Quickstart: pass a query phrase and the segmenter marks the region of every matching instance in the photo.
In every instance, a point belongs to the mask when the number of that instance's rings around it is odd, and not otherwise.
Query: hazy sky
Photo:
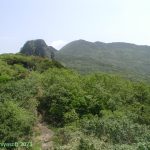
[[[150,45],[150,0],[0,0],[0,53],[13,52],[18,52],[23,45],[27,40],[36,39],[44,39],[48,45],[52,45],[59,48],[68,42],[79,39],[84,39],[90,41],[114,42],[116,41],[129,42],[139,44]]]

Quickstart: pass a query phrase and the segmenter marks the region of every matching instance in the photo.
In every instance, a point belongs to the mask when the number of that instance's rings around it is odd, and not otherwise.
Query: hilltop
[[[51,46],[48,46],[45,42],[45,41],[41,39],[36,39],[38,40],[33,40],[27,41],[21,49],[20,52],[21,53],[28,55],[31,55],[43,57],[47,57],[51,59],[52,57],[52,60],[54,56],[54,52],[55,54],[57,50]]]

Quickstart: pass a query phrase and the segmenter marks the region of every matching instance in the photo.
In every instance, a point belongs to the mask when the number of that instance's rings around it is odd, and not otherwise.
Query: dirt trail
[[[37,126],[38,127],[40,132],[40,136],[38,137],[40,141],[41,145],[41,150],[53,150],[53,145],[52,138],[54,134],[52,130],[49,129],[45,123],[38,123]]]

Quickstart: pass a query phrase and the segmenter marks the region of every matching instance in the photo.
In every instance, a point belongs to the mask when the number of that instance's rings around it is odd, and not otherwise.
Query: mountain
[[[79,71],[83,73],[92,72],[102,71],[107,72],[117,72],[129,75],[135,74],[138,76],[147,76],[147,78],[150,74],[150,46],[138,45],[128,43],[118,42],[109,43],[99,42],[90,42],[83,40],[76,40],[64,46],[56,55],[56,59],[68,67]]]
[[[41,39],[36,39],[38,40],[31,40],[26,42],[23,47],[22,47],[20,52],[27,55],[31,55],[45,57],[51,58],[54,57],[54,54],[57,50],[51,46],[48,46],[45,42],[45,41]]]
[[[32,55],[36,56],[47,57],[51,59],[54,59],[60,62],[65,66],[69,68],[71,68],[80,72],[80,73],[101,72],[107,72],[123,74],[125,76],[129,78],[135,78],[139,77],[141,78],[148,79],[150,74],[150,46],[132,44],[130,43],[116,42],[110,43],[98,42],[100,41],[95,42],[91,42],[83,40],[78,40],[71,42],[70,43],[66,45],[58,51],[54,48],[52,46],[48,46],[45,42],[45,41],[41,39],[39,39],[35,40],[27,41],[24,45],[20,52],[27,55]]]

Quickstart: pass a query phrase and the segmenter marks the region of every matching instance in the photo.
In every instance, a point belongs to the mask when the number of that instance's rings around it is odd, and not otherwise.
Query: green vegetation
[[[39,114],[42,116],[42,120],[55,129],[55,135],[53,139],[54,143],[53,147],[57,150],[63,149],[66,150],[118,150],[150,150],[150,86],[148,83],[140,82],[134,82],[112,74],[96,73],[88,75],[81,75],[65,68],[59,63],[55,61],[49,61],[48,59],[34,56],[26,56],[19,54],[10,54],[8,55],[0,55],[0,142],[30,141],[32,138],[34,130],[33,129],[37,123]],[[40,143],[34,144],[37,150]]]

